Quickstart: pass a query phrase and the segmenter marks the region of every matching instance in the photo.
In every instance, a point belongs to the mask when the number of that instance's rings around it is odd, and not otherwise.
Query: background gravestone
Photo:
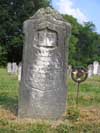
[[[68,52],[68,40],[70,33],[70,24],[64,21],[63,17],[58,13],[52,9],[48,7],[48,8],[38,10],[36,14],[28,20],[24,22],[25,43],[24,48],[23,54],[22,75],[20,91],[19,104],[19,109],[18,113],[19,117],[23,118],[27,117],[29,118],[50,119],[56,119],[60,118],[65,111],[66,107],[66,96],[67,92],[66,83],[66,65],[67,56],[65,59],[66,52]]]
[[[93,64],[93,73],[94,75],[98,75],[99,63],[98,61],[94,61]]]
[[[9,61],[9,63],[7,63],[7,71],[10,75],[12,71],[12,65]]]
[[[22,63],[20,62],[18,66],[18,81],[21,81],[21,75],[22,67]]]
[[[91,78],[93,75],[93,65],[91,63],[88,67],[88,78]]]
[[[72,66],[70,65],[68,65],[67,72],[68,78],[71,78]]]
[[[12,74],[17,74],[18,68],[18,67],[15,61],[14,63],[13,61],[12,66]]]
[[[98,76],[100,76],[100,65],[99,63],[98,70]]]

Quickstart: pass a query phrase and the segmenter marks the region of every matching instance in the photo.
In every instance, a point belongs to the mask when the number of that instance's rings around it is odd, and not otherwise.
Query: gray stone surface
[[[93,73],[94,75],[98,75],[99,62],[98,61],[94,61],[93,64]]]
[[[93,65],[91,63],[88,67],[88,78],[91,78],[93,75]]]
[[[100,65],[99,63],[98,70],[98,76],[100,76]]]
[[[22,74],[21,85],[20,90],[19,105],[18,116],[22,118],[26,118],[26,117],[30,118],[41,119],[55,119],[53,120],[60,118],[65,111],[66,107],[66,97],[67,93],[66,80],[66,64],[68,57],[65,56],[67,51],[67,56],[68,54],[68,42],[70,34],[70,24],[64,21],[63,17],[58,13],[52,9],[48,7],[48,8],[38,10],[36,14],[28,20],[24,22],[25,43],[23,53]]]
[[[22,67],[22,63],[20,62],[18,66],[18,81],[21,81],[21,77]]]
[[[67,73],[68,78],[71,78],[72,67],[73,66],[69,65],[68,64]]]
[[[12,74],[16,74],[17,76],[18,68],[18,67],[15,61],[14,63],[13,61],[12,66]]]
[[[12,65],[9,61],[7,64],[7,71],[10,75],[12,72]]]

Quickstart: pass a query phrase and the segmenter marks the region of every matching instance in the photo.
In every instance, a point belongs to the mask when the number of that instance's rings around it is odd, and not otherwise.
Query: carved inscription
[[[29,65],[27,74],[25,82],[26,84],[27,82],[26,86],[30,86],[29,87],[41,90],[50,90],[54,89],[53,87],[55,83],[55,80],[59,80],[59,76],[63,73],[63,65],[62,61],[59,56],[55,56],[55,50],[57,47],[57,36],[56,32],[52,31],[53,30],[43,29],[45,30],[38,31],[38,38],[35,35],[35,39],[38,39],[37,43],[37,47],[33,47],[33,52],[35,48],[36,51],[38,52],[34,53],[33,54],[35,58],[35,59],[31,61]],[[51,83],[51,87],[47,87],[50,85]],[[29,81],[33,81],[34,82],[29,82]],[[45,83],[45,86],[42,85]],[[37,82],[38,80],[39,82],[39,83]]]
[[[38,41],[39,39],[38,45],[39,47],[52,48],[56,47],[57,45],[57,36],[56,32],[46,29],[44,30],[38,31]]]

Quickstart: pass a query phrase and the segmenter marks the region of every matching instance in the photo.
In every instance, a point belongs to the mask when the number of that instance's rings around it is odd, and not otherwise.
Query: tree
[[[79,39],[78,44],[79,61],[82,62],[80,63],[85,65],[85,66],[91,63],[95,60],[98,60],[98,55],[97,51],[98,51],[97,45],[99,44],[100,46],[100,40],[98,39],[98,35],[95,31],[95,25],[93,23],[89,22],[87,23],[85,23],[84,26],[81,27],[79,31],[78,38]]]
[[[4,66],[7,60],[6,55],[7,55],[7,51],[6,51],[5,47],[4,47],[0,45],[0,66]]]
[[[35,13],[39,8],[48,6],[50,2],[50,0],[18,0],[0,0],[0,47],[4,46],[3,47],[7,53],[5,56],[6,59],[7,57],[7,61],[13,61],[20,62],[22,58],[21,55],[22,57],[23,40],[23,32],[22,28],[23,26],[23,22]]]
[[[71,23],[72,28],[71,32],[71,36],[69,44],[69,64],[73,65],[73,66],[77,65],[77,47],[78,39],[77,35],[79,34],[79,30],[81,26],[77,21],[78,20],[73,17],[68,15],[64,15],[64,19],[70,23]]]
[[[74,66],[80,65],[85,66],[86,66],[91,63],[95,60],[100,61],[100,35],[95,32],[95,26],[92,22],[88,22],[84,23],[84,25],[79,24],[76,19],[71,16],[65,15],[64,16],[65,20],[71,23],[72,27],[72,33],[69,44],[69,64],[73,65]]]

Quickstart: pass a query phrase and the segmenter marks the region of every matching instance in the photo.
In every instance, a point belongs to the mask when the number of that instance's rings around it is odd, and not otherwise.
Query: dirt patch
[[[91,121],[90,122],[100,123],[100,109],[98,108],[87,108],[89,109],[80,108],[80,120],[84,122],[89,121],[87,122]]]
[[[85,108],[81,107],[80,106],[79,111],[80,116],[78,120],[76,118],[76,122],[84,122],[82,123],[86,122],[90,122],[91,124],[91,122],[96,123],[100,123],[100,108],[94,108],[96,107],[92,108],[94,107],[89,108]],[[24,120],[20,120],[21,119],[18,120],[16,116],[11,112],[8,110],[6,110],[2,108],[0,108],[0,119],[12,120],[16,121],[17,119],[17,123],[19,121],[19,122],[24,121]],[[66,117],[66,120],[61,120],[59,121],[58,119],[58,123],[56,120],[56,124],[53,125],[59,125],[59,123],[64,123],[62,122],[67,121],[67,117]],[[30,121],[34,123],[34,120]],[[73,115],[73,114],[69,114],[72,115]],[[29,120],[25,120],[26,121],[27,121]],[[72,112],[73,113],[73,109]],[[68,121],[70,121],[69,119]],[[66,115],[67,116],[67,113]]]
[[[15,120],[16,118],[16,117],[13,113],[8,110],[6,110],[2,108],[0,108],[0,119]]]

